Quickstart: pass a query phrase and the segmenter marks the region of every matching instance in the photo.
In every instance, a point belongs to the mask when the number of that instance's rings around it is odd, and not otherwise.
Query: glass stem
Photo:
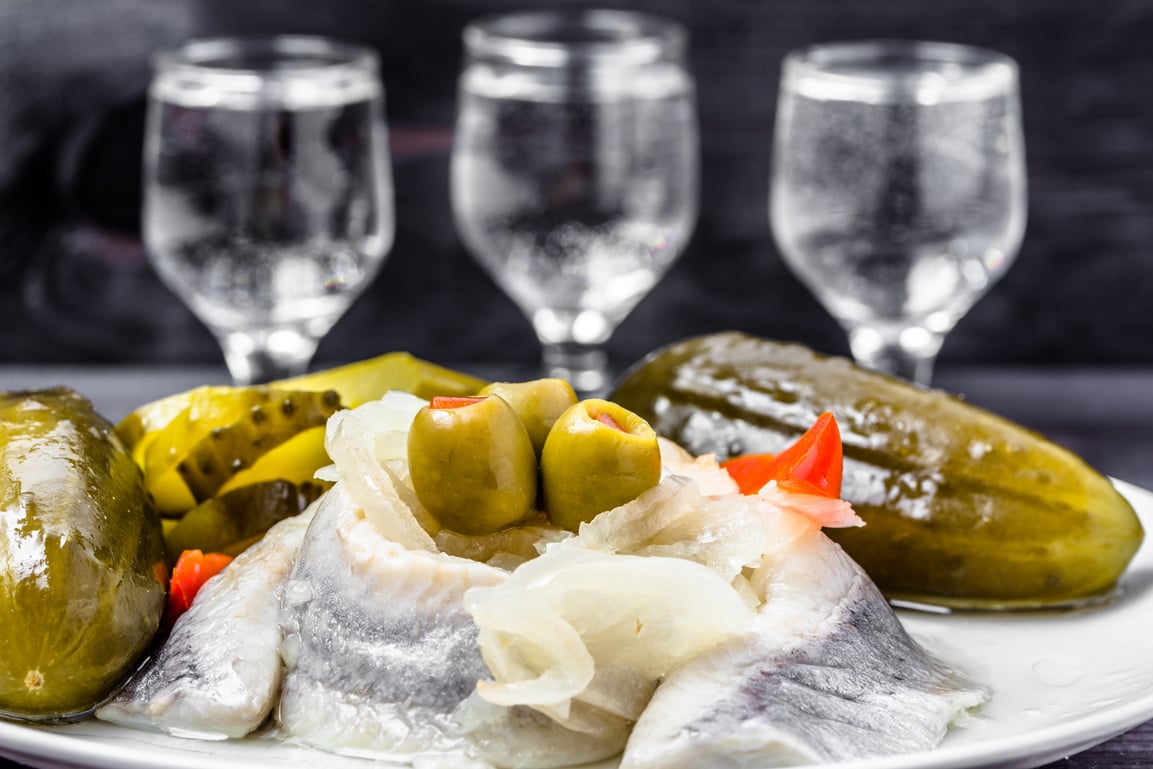
[[[848,330],[850,347],[855,361],[864,367],[904,379],[925,387],[930,386],[934,363],[945,336],[920,326],[898,327],[857,326]]]
[[[233,383],[240,386],[265,383],[298,375],[305,373],[319,343],[318,339],[291,328],[267,331],[249,332],[221,332],[218,337]]]
[[[543,343],[543,361],[546,376],[561,378],[570,382],[580,398],[603,397],[607,392],[610,382],[607,354],[601,344],[586,344],[572,341]]]

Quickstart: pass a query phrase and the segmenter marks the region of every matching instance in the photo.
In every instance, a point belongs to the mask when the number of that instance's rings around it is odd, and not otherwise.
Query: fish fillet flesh
[[[566,729],[528,708],[498,707],[475,696],[477,682],[491,677],[477,646],[478,628],[462,603],[469,588],[495,586],[507,580],[507,571],[477,562],[420,549],[409,549],[382,536],[371,518],[351,500],[340,482],[323,499],[284,594],[282,654],[287,667],[278,713],[281,738],[338,753],[406,762],[453,758],[453,766],[533,767],[579,764],[618,753],[628,732],[625,722],[593,712],[583,722],[587,732]]]
[[[259,542],[251,546],[201,588],[189,610],[178,619],[166,643],[129,681],[115,697],[96,711],[97,718],[124,726],[161,731],[188,738],[221,739],[242,737],[258,728],[267,719],[279,691],[282,669],[279,651],[281,635],[278,623],[280,608],[279,587],[288,576],[314,511],[312,507],[299,515],[276,524]]]
[[[909,753],[934,748],[959,713],[984,703],[988,693],[936,659],[910,638],[871,580],[837,545],[819,532],[812,532],[754,577],[767,597],[748,635],[734,638],[688,661],[664,679],[633,730],[622,758],[621,769],[684,769],[707,766],[711,769],[788,766]]]

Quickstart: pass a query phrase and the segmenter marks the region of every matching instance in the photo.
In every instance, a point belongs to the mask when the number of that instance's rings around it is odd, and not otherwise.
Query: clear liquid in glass
[[[206,102],[203,93],[175,86],[162,78],[154,84],[144,221],[146,242],[157,270],[186,300],[201,319],[220,336],[233,331],[296,329],[305,336],[318,337],[328,330],[376,274],[392,240],[391,190],[384,138],[379,128],[379,91],[375,82],[356,82],[340,88],[295,85],[288,103],[269,109],[260,95],[231,94]]]
[[[912,74],[908,84],[895,83],[888,94],[840,83],[811,82],[796,90],[782,90],[772,184],[771,218],[774,234],[786,261],[839,321],[849,329],[864,325],[896,332],[913,325],[943,335],[1008,268],[1021,242],[1025,225],[1024,170],[1015,91],[973,86],[944,99],[905,98],[900,89],[917,87]]]
[[[529,317],[543,343],[599,344],[607,340],[616,326],[653,287],[682,251],[696,221],[696,127],[689,81],[678,68],[667,65],[601,82],[548,81],[529,76],[499,75],[478,64],[463,76],[453,171],[454,210],[463,239],[480,262]]]

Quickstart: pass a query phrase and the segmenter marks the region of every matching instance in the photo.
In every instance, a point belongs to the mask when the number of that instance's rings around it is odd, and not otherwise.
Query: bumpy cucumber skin
[[[716,453],[720,459],[750,452],[775,452],[787,446],[825,410],[834,412],[844,443],[845,468],[842,494],[868,524],[861,528],[828,531],[890,597],[967,609],[1041,608],[1082,603],[1102,598],[1114,587],[1143,540],[1143,529],[1131,505],[1106,479],[1077,456],[1033,432],[943,392],[921,388],[859,368],[847,359],[821,356],[805,348],[729,332],[690,339],[654,353],[623,376],[611,398],[650,421],[655,429],[696,453]]]
[[[216,428],[190,448],[186,457],[179,462],[177,469],[197,503],[211,499],[230,478],[264,454],[307,429],[324,425],[329,417],[341,408],[339,396],[334,390],[319,392],[295,392],[269,389],[265,391],[268,402],[253,406],[245,417],[233,423]]]
[[[158,628],[165,596],[161,524],[145,490],[142,473],[114,433],[112,425],[97,414],[88,401],[70,390],[60,389],[0,394],[0,623],[3,630],[3,652],[0,656],[0,715],[27,720],[60,720],[84,715],[96,705],[137,665]]]

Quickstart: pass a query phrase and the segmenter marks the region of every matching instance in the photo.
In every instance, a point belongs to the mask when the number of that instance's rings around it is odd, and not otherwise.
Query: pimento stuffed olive
[[[498,395],[509,403],[520,418],[528,433],[534,449],[539,456],[548,433],[555,422],[566,409],[577,403],[578,399],[571,384],[560,378],[544,378],[523,382],[493,382],[480,391],[479,395]]]
[[[587,399],[570,407],[555,422],[544,443],[541,460],[541,478],[544,506],[549,518],[554,524],[575,532],[582,522],[590,521],[598,514],[630,501],[660,482],[661,460],[656,434],[646,421],[617,404],[602,399]]]
[[[427,511],[444,527],[468,535],[487,534],[522,522],[533,516],[537,492],[537,460],[530,438],[517,414],[504,399],[494,395],[480,398],[436,398],[416,414],[409,433],[407,448],[411,481],[418,498]]]

